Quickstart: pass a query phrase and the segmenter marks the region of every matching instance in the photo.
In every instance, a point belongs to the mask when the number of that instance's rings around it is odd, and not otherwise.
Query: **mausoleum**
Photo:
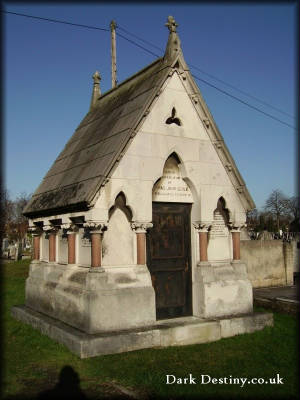
[[[240,261],[240,229],[245,226],[247,211],[255,207],[244,181],[202,96],[184,59],[174,19],[168,17],[169,36],[164,56],[105,93],[100,93],[100,76],[98,72],[93,75],[94,83],[90,109],[34,193],[24,212],[30,221],[30,228],[34,236],[34,254],[26,284],[26,305],[13,308],[16,317],[33,325],[70,348],[82,357],[148,347],[205,342],[241,333],[255,331],[273,323],[270,314],[253,314],[252,287],[247,275],[246,265]]]

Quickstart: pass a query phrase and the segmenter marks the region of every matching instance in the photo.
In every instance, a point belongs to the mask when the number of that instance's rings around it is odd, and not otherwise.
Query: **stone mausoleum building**
[[[26,285],[26,305],[13,308],[15,317],[30,323],[83,357],[155,346],[196,343],[215,340],[240,333],[253,331],[273,323],[270,314],[253,314],[252,286],[247,276],[247,267],[240,260],[240,230],[245,224],[247,210],[253,209],[255,205],[184,59],[174,19],[168,17],[169,36],[164,57],[160,58],[106,93],[100,94],[100,73],[93,74],[94,84],[90,110],[53,164],[23,213],[30,219],[30,228],[34,236],[34,255]]]

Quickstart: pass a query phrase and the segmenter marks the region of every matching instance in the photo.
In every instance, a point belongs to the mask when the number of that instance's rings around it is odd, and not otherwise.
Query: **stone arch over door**
[[[156,181],[153,187],[152,196],[152,217],[153,227],[147,235],[147,265],[151,274],[152,282],[155,291],[156,305],[156,315],[157,319],[171,318],[192,315],[192,290],[191,267],[191,210],[193,199],[192,192],[186,183],[182,178],[179,166],[180,160],[176,153],[172,153],[167,159],[164,166],[162,177]]]
[[[181,162],[179,157],[174,151],[167,159],[164,165],[162,176],[156,181],[153,187],[152,194],[152,201],[157,202],[170,202],[189,203],[193,203],[193,196],[191,191],[189,187],[182,177],[179,166]]]

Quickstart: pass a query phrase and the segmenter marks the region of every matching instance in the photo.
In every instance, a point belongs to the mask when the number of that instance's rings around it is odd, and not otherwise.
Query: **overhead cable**
[[[86,25],[81,24],[73,23],[66,21],[59,20],[42,17],[29,15],[27,14],[18,13],[2,10],[0,11],[7,14],[11,14],[19,16],[31,18],[35,19],[44,20],[50,22],[65,24],[90,29],[105,31],[109,31],[109,29]]]
[[[250,108],[255,110],[274,120],[291,128],[297,131],[297,128],[262,110],[237,97],[197,76],[193,74],[191,75],[196,79],[217,90],[222,93],[247,106]],[[90,29],[105,31],[109,32],[109,29],[86,25],[68,22],[69,21],[64,21],[25,14],[1,10],[3,13],[42,20],[50,22],[65,24]],[[209,74],[194,65],[190,64],[190,66],[218,81],[246,95],[277,111],[287,115],[288,116],[294,118],[289,114],[271,105],[266,102],[261,100],[250,94],[239,89],[234,86],[223,81],[215,77],[211,74]],[[156,57],[160,57],[159,55],[144,47],[132,40],[126,37],[118,32],[116,34],[123,39],[147,52],[152,55]],[[163,50],[157,46],[141,38],[136,35],[131,33],[125,29],[117,25],[117,28],[145,43],[154,47],[163,52]]]
[[[239,98],[229,93],[224,90],[219,88],[203,79],[193,74],[192,75],[193,77],[198,80],[213,88],[230,97],[251,108],[285,125],[295,130],[297,130],[297,128],[291,125],[264,111],[258,108]]]
[[[189,66],[208,76],[213,79],[239,92],[244,95],[249,97],[262,104],[275,110],[276,111],[281,113],[293,119],[295,119],[295,117],[288,113],[270,104],[247,92],[242,90],[231,84],[226,82],[223,80],[209,73],[190,63],[189,62]],[[141,41],[157,49],[163,54],[164,50],[150,42],[145,40],[138,36],[130,32],[124,28],[118,25],[117,28],[132,36]],[[159,57],[158,55],[155,56]]]

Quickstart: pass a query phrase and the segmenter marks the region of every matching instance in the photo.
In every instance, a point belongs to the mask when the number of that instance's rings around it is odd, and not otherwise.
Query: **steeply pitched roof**
[[[180,44],[180,40],[176,32],[176,22],[169,17],[169,26],[170,33],[164,57],[157,60],[110,91],[99,97],[95,105],[85,117],[54,163],[24,210],[24,215],[33,218],[41,216],[55,215],[67,212],[86,210],[93,206],[93,200],[101,186],[105,185],[107,178],[117,164],[130,138],[134,136],[139,124],[174,66],[178,65],[179,69],[185,73],[196,97],[199,101],[196,110],[202,107],[214,129],[208,130],[211,141],[217,145],[216,150],[235,188],[245,208],[249,210],[256,207],[222,137],[204,100],[188,69],[183,56]]]
[[[134,133],[134,129],[154,97],[157,90],[168,74],[169,67],[162,57],[99,98],[95,107],[87,114],[54,163],[33,196],[23,213],[29,217],[41,215],[52,215],[67,211],[88,209],[91,201],[101,186],[105,181],[108,174],[116,162],[125,145]]]

